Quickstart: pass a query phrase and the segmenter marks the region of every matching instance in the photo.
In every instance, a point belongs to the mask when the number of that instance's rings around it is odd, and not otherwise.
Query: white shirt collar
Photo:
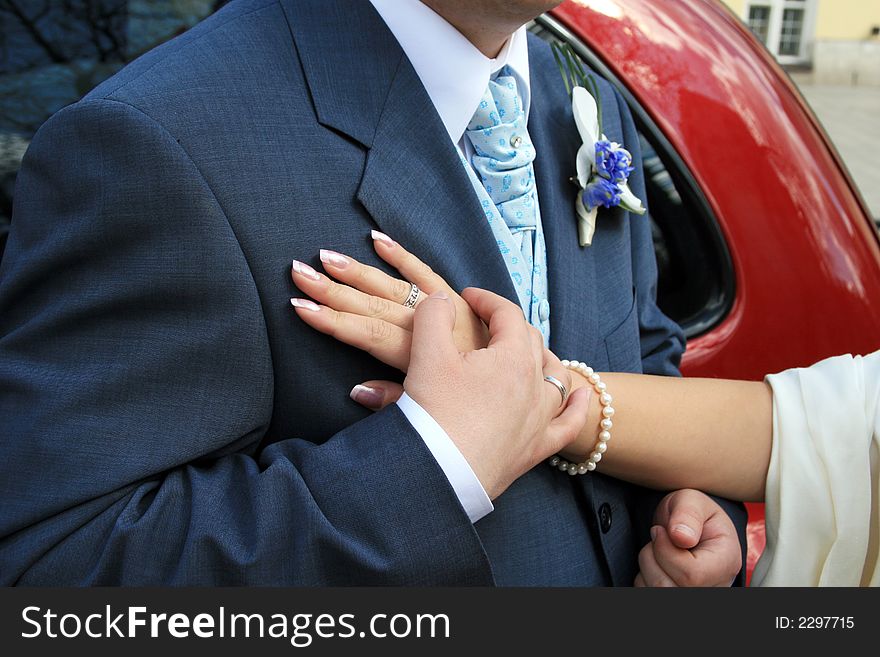
[[[515,76],[527,117],[530,105],[530,95],[527,38],[525,26],[516,31],[495,59],[489,59],[449,23],[419,0],[370,0],[400,44],[422,82],[453,142],[459,142],[493,74],[507,64]]]

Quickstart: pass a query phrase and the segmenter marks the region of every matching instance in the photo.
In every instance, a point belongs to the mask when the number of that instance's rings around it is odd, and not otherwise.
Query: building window
[[[754,34],[766,45],[768,42],[769,20],[771,7],[767,6],[758,5],[749,7],[748,25]]]
[[[785,9],[784,11],[778,53],[779,55],[797,57],[801,54],[804,13],[804,9]]]
[[[817,0],[753,0],[746,3],[743,17],[751,30],[756,36],[782,64],[801,64],[809,62],[811,46],[811,35],[815,20]]]

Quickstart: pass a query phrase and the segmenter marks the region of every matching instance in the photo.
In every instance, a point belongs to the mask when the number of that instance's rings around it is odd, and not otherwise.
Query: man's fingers
[[[680,586],[730,586],[741,566],[741,560],[738,541],[734,538],[728,541],[714,540],[711,545],[701,546],[694,550],[683,549],[675,546],[663,526],[656,526],[651,530],[654,532],[653,553],[658,566]]]
[[[544,363],[538,362],[536,368],[544,382],[542,386],[545,393],[543,397],[545,404],[545,417],[548,422],[562,414],[569,400],[572,388],[571,370],[562,366],[558,360],[550,360]],[[560,383],[566,389],[564,398],[562,392],[554,382]],[[542,359],[543,343],[535,357]],[[552,378],[555,382],[546,381],[547,377]]]
[[[729,586],[741,568],[742,558],[739,542],[734,526],[722,509],[710,498],[700,491],[685,489],[667,495],[658,507],[655,517],[656,526],[652,528],[654,552],[657,562],[672,579],[682,586]]]
[[[458,361],[460,354],[454,342],[454,329],[456,313],[455,306],[447,293],[440,291],[431,295],[416,308],[412,338],[411,369],[424,366],[432,367],[438,363]]]
[[[508,300],[489,291],[477,288],[466,288],[461,295],[479,317],[488,325],[490,338],[489,346],[500,343],[509,342],[529,341],[528,328],[520,308]]]
[[[640,552],[638,559],[640,569],[640,573],[646,586],[651,587],[673,587],[677,586],[675,582],[660,565],[655,556],[656,542],[647,544]]]
[[[546,433],[549,443],[549,449],[548,456],[562,451],[576,439],[586,422],[592,390],[585,387],[576,390],[570,394],[563,412],[550,423]]]
[[[452,290],[443,278],[435,273],[429,266],[405,249],[386,234],[373,230],[371,234],[376,252],[382,259],[400,272],[405,279],[414,283],[427,294],[431,294],[437,291],[445,291],[450,294]]]
[[[539,352],[539,366],[544,373],[552,375],[562,381],[569,393],[572,391],[574,384],[571,370],[563,366],[559,358],[551,351],[543,346],[543,338],[538,330],[531,327],[530,328],[538,337],[538,341],[537,348]]]
[[[368,381],[357,385],[351,390],[350,395],[351,399],[371,410],[380,410],[389,405],[397,402],[404,392],[403,385],[388,381]]]
[[[533,358],[535,362],[536,366],[539,371],[545,369],[547,361],[545,354],[546,350],[544,346],[543,337],[539,330],[533,326],[529,325],[528,330],[532,351]],[[571,388],[567,384],[566,388]]]
[[[340,341],[367,352],[379,360],[406,373],[410,360],[410,347],[412,336],[409,332],[385,321],[337,311],[331,308],[317,304],[311,300],[294,298],[290,301],[301,320],[313,328]]]
[[[669,537],[665,527],[661,525],[654,525],[651,529],[651,534],[653,549],[651,553],[659,568],[676,582],[683,585],[689,581],[696,581],[696,579],[691,579],[691,575],[697,567],[696,558],[691,551],[676,546]]]
[[[700,541],[703,529],[706,522],[715,512],[717,508],[706,495],[696,490],[685,489],[669,494],[658,506],[655,516],[655,522],[667,529],[672,541],[677,547],[687,549],[695,547]]]

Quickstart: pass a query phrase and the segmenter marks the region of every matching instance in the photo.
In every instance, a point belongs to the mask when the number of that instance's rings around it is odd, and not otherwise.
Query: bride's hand
[[[400,273],[404,280],[391,277],[380,270],[360,263],[349,256],[326,250],[320,251],[320,259],[329,277],[320,273],[304,263],[293,261],[292,278],[297,287],[318,303],[305,299],[290,299],[298,316],[310,326],[345,343],[363,350],[380,360],[404,372],[408,370],[414,310],[403,305],[409,296],[412,282],[422,290],[417,303],[436,291],[445,291],[456,305],[455,342],[460,351],[467,352],[484,348],[489,344],[487,327],[456,292],[424,263],[386,235],[373,230],[371,234],[377,254]]]

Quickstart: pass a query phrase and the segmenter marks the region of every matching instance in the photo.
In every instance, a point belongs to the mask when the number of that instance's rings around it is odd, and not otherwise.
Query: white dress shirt
[[[530,106],[529,69],[526,31],[523,27],[513,34],[495,59],[488,58],[448,22],[419,0],[370,0],[400,44],[424,86],[452,141],[470,161],[472,148],[464,133],[493,74],[507,64],[516,79],[526,115]],[[413,399],[404,394],[398,402],[398,406],[419,434],[444,472],[471,521],[475,522],[495,509],[467,461],[440,425]]]

